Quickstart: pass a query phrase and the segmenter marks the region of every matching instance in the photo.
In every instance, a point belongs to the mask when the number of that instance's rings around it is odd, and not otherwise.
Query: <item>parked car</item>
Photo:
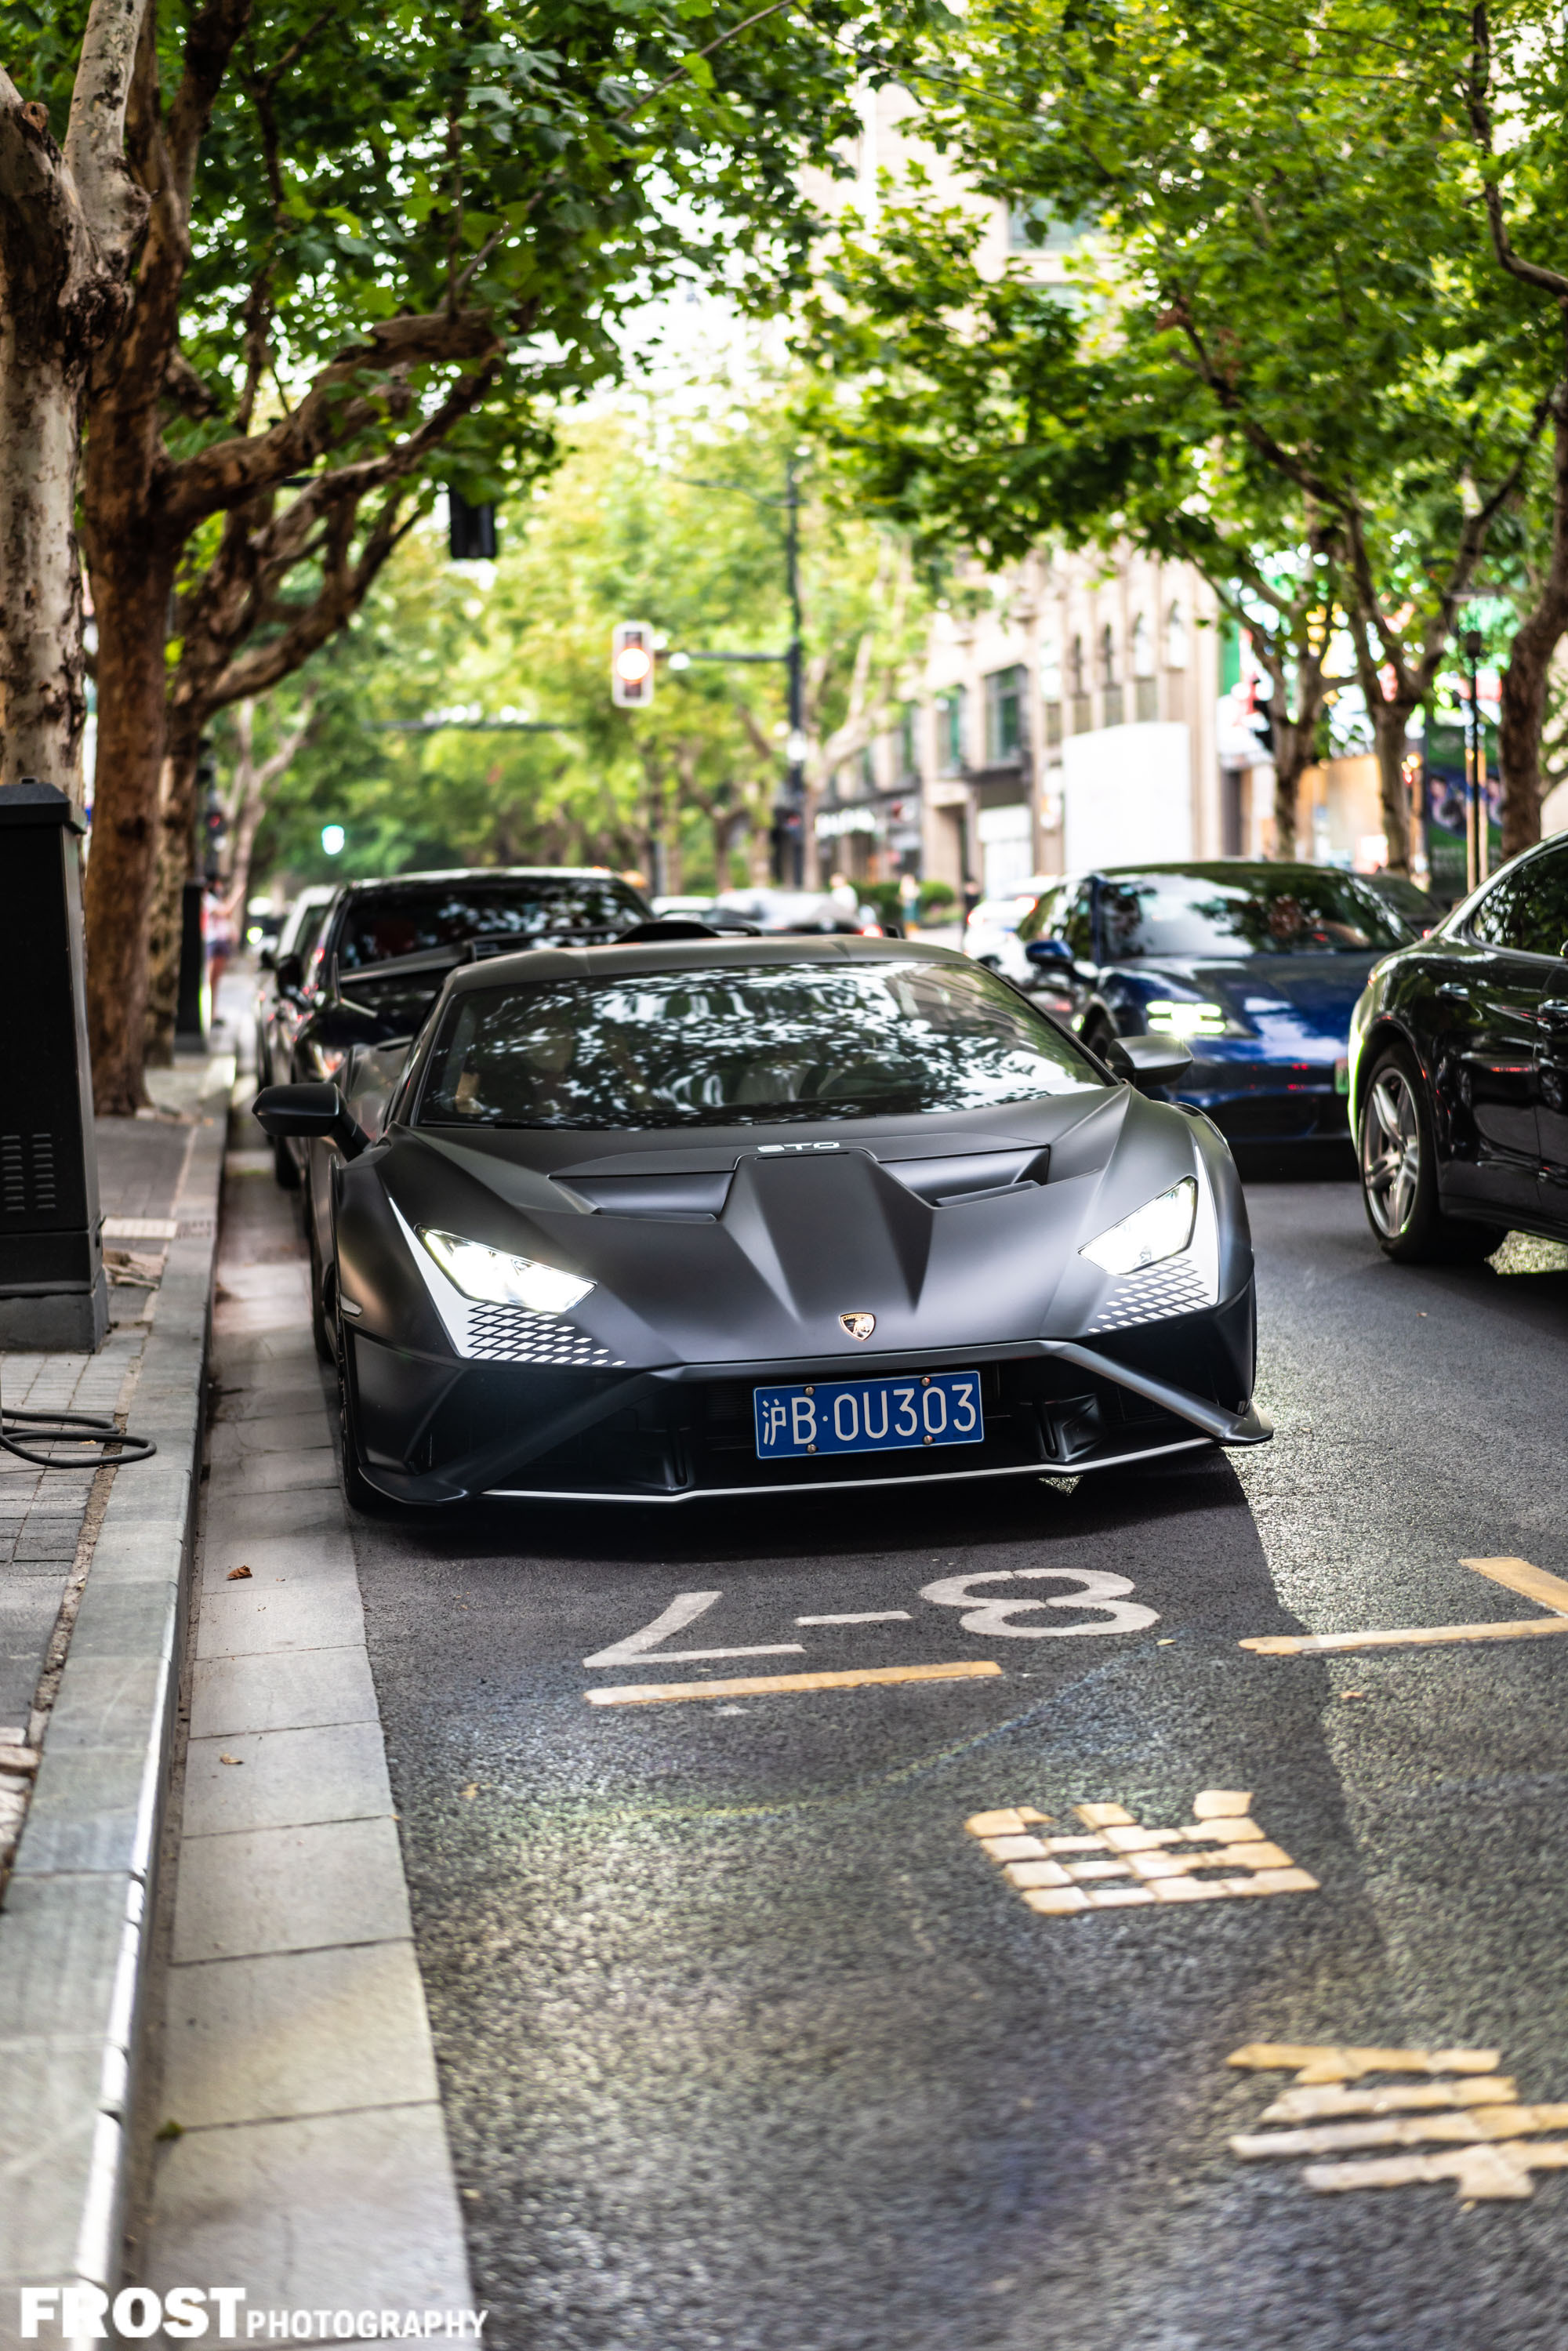
[[[1018,935],[1019,925],[1030,914],[1045,891],[1056,885],[1060,876],[1034,876],[1019,883],[1013,892],[979,899],[966,919],[962,940],[963,953],[989,968],[1001,972],[1018,985],[1031,988],[1040,976],[1028,961]]]
[[[1429,935],[1379,961],[1353,1015],[1350,1050],[1351,1104],[1364,1196],[1372,1230],[1386,1255],[1400,1260],[1489,1255],[1509,1227],[1568,1239],[1568,838],[1559,835],[1524,852],[1455,908]]]
[[[1215,1128],[1138,1091],[1181,1076],[1187,1049],[1173,1038],[1130,1040],[1103,1062],[1006,983],[951,949],[923,943],[760,938],[639,944],[454,969],[401,1077],[374,1148],[333,1081],[271,1088],[255,1104],[263,1127],[330,1155],[319,1294],[340,1376],[346,1495],[356,1507],[457,1504],[471,1496],[653,1502],[1088,1470],[1269,1437],[1252,1404],[1255,1278],[1244,1203],[1230,1155]]]
[[[264,1085],[292,1074],[291,1042],[305,1015],[306,971],[326,913],[337,892],[334,886],[315,886],[302,891],[288,909],[275,946],[263,945],[258,955],[258,978],[254,1003],[255,1052],[258,1081]],[[286,1144],[274,1151],[279,1182],[290,1189],[298,1182],[298,1168],[294,1155]]]
[[[1382,871],[1359,877],[1398,914],[1413,936],[1423,936],[1432,932],[1442,919],[1446,908],[1406,876]]]
[[[1180,1038],[1192,1048],[1193,1064],[1176,1090],[1180,1100],[1204,1111],[1233,1144],[1345,1147],[1350,1139],[1344,1095],[1351,1013],[1375,959],[1410,938],[1402,920],[1362,878],[1327,867],[1228,861],[1116,868],[1067,880],[1044,895],[1019,930],[1029,959],[1069,999],[1071,1019],[1091,1049],[1103,1054],[1116,1036],[1147,1031]]]
[[[831,893],[773,888],[751,888],[721,893],[714,903],[714,912],[702,918],[710,922],[727,914],[742,918],[760,933],[800,935],[828,934],[860,935],[877,919],[864,908],[852,911]]]
[[[384,1074],[388,1052],[399,1066],[451,970],[461,963],[529,947],[586,946],[610,943],[652,915],[643,896],[618,877],[600,869],[495,868],[413,874],[352,883],[336,893],[317,935],[303,985],[303,1014],[288,1038],[288,1078],[293,1081],[335,1079],[357,1050],[366,1083]],[[289,1148],[307,1187],[307,1229],[318,1278],[328,1219],[325,1148],[298,1138]],[[328,1343],[317,1302],[317,1338],[324,1353]]]

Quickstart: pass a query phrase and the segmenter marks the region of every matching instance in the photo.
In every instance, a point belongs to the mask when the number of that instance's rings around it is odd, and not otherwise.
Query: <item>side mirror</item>
[[[278,989],[283,993],[297,994],[304,979],[304,960],[301,956],[290,953],[276,958],[271,967],[275,970]]]
[[[257,960],[258,968],[264,972],[277,972],[277,959],[274,948],[270,944],[265,944],[258,948]]]
[[[1148,1033],[1113,1039],[1102,1056],[1114,1075],[1142,1091],[1176,1083],[1192,1066],[1192,1053],[1181,1040]]]
[[[1071,947],[1066,939],[1058,935],[1030,941],[1026,944],[1024,951],[1027,959],[1038,967],[1059,973],[1071,969],[1075,960]]]
[[[350,1113],[337,1086],[329,1081],[310,1081],[277,1085],[263,1089],[253,1104],[253,1113],[270,1138],[291,1136],[308,1140],[321,1140],[334,1144],[345,1158],[353,1159],[369,1147],[370,1140]]]

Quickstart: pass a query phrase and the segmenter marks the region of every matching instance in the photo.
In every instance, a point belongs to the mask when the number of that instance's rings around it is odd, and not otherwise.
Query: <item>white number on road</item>
[[[1157,1611],[1123,1597],[1135,1589],[1130,1579],[1103,1571],[1036,1568],[981,1573],[940,1580],[923,1588],[921,1596],[935,1604],[967,1610],[960,1619],[962,1629],[987,1638],[1101,1635],[1145,1628],[1159,1621]],[[976,1587],[1018,1581],[1061,1580],[1079,1588],[1069,1593],[1041,1598],[987,1596]],[[1024,1612],[1082,1607],[1108,1621],[1065,1624],[1013,1621]]]
[[[719,1591],[680,1593],[656,1619],[624,1639],[582,1660],[586,1668],[630,1666],[645,1661],[660,1663],[666,1657],[684,1661],[721,1659],[730,1657],[803,1653],[803,1645],[796,1642],[733,1648],[664,1650],[659,1646],[677,1635],[723,1597]]]

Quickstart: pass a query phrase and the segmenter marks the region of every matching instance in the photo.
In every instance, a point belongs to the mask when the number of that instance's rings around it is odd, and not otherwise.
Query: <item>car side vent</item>
[[[581,1205],[597,1213],[666,1221],[713,1221],[723,1211],[734,1170],[562,1178],[552,1179]]]
[[[883,1163],[884,1171],[934,1207],[955,1207],[1034,1186],[1046,1181],[1049,1165],[1049,1149],[1027,1145],[1015,1151],[970,1153]]]

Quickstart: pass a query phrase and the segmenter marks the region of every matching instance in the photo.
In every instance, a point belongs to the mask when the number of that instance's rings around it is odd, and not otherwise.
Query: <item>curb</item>
[[[187,1581],[204,1423],[204,1385],[229,1089],[204,1095],[176,1211],[182,1233],[172,1241],[131,1404],[131,1426],[157,1440],[157,1456],[114,1477],[54,1703],[36,1785],[0,1919],[0,2346],[16,2340],[22,2284],[118,2286],[131,2158],[131,2120],[151,1925],[187,1603]]]

